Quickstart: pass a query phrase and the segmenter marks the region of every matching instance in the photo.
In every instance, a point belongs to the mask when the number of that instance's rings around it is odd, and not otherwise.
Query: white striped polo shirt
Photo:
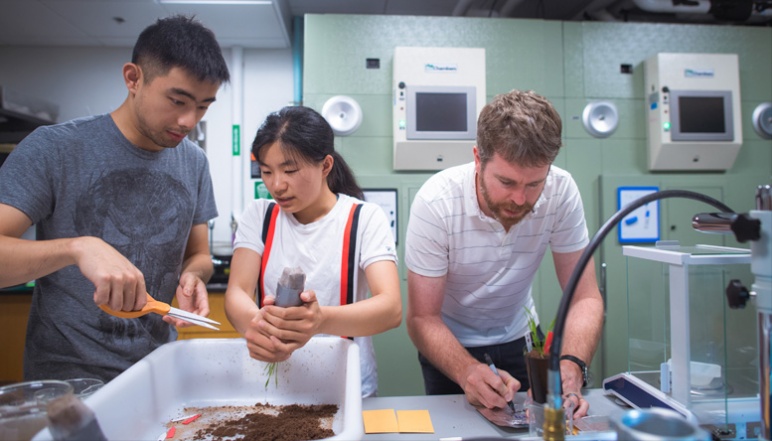
[[[528,332],[526,308],[536,314],[531,293],[532,282],[548,246],[556,253],[566,253],[584,249],[589,242],[581,197],[570,173],[553,165],[548,174],[543,191],[532,212],[507,232],[498,221],[485,215],[480,209],[475,190],[475,165],[470,163],[444,170],[429,178],[416,195],[411,208],[406,238],[405,262],[409,270],[422,276],[433,277],[447,276],[442,312],[443,320],[463,346],[472,347],[503,343],[520,338]]]

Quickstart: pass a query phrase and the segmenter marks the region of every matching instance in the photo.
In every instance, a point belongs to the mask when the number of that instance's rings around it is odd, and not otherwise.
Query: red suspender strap
[[[356,242],[359,216],[362,206],[361,204],[355,204],[351,207],[343,238],[341,272],[340,305],[352,304],[354,300],[354,275],[357,271],[356,264]]]
[[[356,271],[355,265],[356,243],[358,220],[361,209],[361,204],[355,204],[351,207],[343,238],[341,272],[340,305],[345,305],[353,302],[354,284],[354,274]]]
[[[260,274],[258,280],[257,290],[258,304],[261,309],[263,305],[263,298],[265,293],[264,280],[263,274],[264,274],[268,259],[270,254],[275,228],[276,219],[280,210],[275,203],[270,203],[266,212],[263,224],[262,238],[264,245],[264,251],[261,260]]]
[[[356,242],[359,217],[362,205],[356,204],[351,208],[344,233],[343,240],[341,267],[340,305],[345,305],[354,302],[354,275],[356,271]],[[265,290],[263,283],[263,276],[271,250],[275,227],[276,219],[280,210],[275,203],[271,203],[266,212],[263,227],[262,237],[264,244],[264,250],[261,261],[260,275],[257,288],[259,306],[262,307]]]

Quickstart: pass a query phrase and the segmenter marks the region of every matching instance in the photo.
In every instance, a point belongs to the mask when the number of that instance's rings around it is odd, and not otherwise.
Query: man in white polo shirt
[[[506,406],[520,388],[527,389],[528,383],[524,360],[525,335],[529,333],[527,310],[537,317],[531,290],[533,278],[548,247],[552,252],[559,284],[564,287],[589,240],[580,193],[570,174],[552,164],[561,146],[561,119],[554,107],[544,98],[534,93],[515,90],[498,96],[482,110],[478,122],[474,162],[441,171],[428,180],[416,195],[411,209],[407,233],[405,259],[408,269],[408,332],[418,351],[427,395],[464,393],[470,403],[491,408]],[[586,368],[595,351],[602,327],[603,306],[591,259],[578,285],[567,318],[560,366],[565,402],[574,401],[576,418],[585,415],[589,406],[580,393],[586,381]],[[484,360],[485,353],[490,355],[501,376],[495,375]]]

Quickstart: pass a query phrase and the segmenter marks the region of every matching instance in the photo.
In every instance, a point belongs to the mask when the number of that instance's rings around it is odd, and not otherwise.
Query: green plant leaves
[[[271,379],[273,377],[276,386],[278,387],[278,375],[277,368],[278,362],[273,362],[266,365],[264,371],[267,375],[265,384],[265,388],[267,389]]]
[[[543,354],[545,350],[544,344],[545,344],[544,340],[539,335],[536,322],[536,318],[527,307],[523,307],[528,318],[528,324],[531,336],[531,340],[533,345],[533,349]],[[555,318],[553,318],[552,322],[551,322],[547,331],[548,335],[553,329],[555,324]]]

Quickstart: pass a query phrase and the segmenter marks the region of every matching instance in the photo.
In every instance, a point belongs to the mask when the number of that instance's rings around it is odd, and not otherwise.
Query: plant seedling
[[[543,340],[539,334],[537,328],[536,320],[534,316],[528,308],[524,308],[528,318],[528,326],[529,326],[533,350],[543,356],[547,356],[553,339],[553,329],[555,324],[555,320],[554,318],[550,325],[546,336]]]
[[[278,375],[276,370],[277,368],[278,362],[271,362],[266,365],[264,371],[267,375],[265,385],[266,390],[272,377],[274,380],[275,386],[279,387],[278,386]]]

